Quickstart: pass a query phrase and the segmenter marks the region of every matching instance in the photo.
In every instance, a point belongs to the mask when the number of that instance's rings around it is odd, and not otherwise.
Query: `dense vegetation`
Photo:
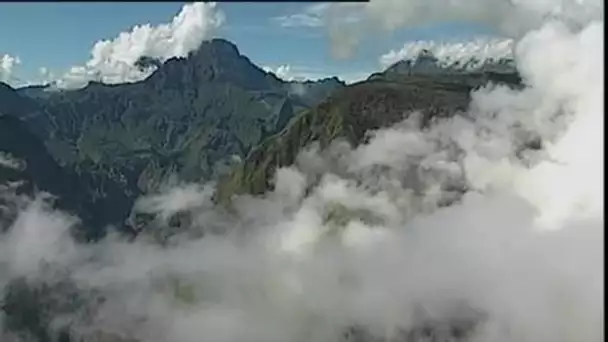
[[[318,142],[322,148],[337,138],[346,139],[352,146],[362,142],[368,130],[389,126],[405,118],[405,114],[420,110],[424,115],[424,121],[434,117],[450,115],[458,111],[466,110],[471,90],[490,81],[517,86],[522,82],[516,73],[454,73],[447,71],[443,73],[404,73],[390,67],[385,73],[375,74],[367,81],[352,85],[337,91],[319,106],[304,112],[293,119],[282,132],[265,140],[249,154],[243,162],[235,166],[229,175],[223,179],[219,186],[217,198],[220,203],[227,204],[233,195],[242,193],[261,194],[270,189],[274,171],[279,167],[293,164],[299,151],[314,142]]]

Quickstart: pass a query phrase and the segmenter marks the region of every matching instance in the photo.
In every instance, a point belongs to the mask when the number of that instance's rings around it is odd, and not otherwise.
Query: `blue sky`
[[[175,2],[125,3],[105,3],[99,2],[83,3],[69,2],[25,3],[0,3],[0,57],[5,54],[20,57],[21,63],[12,73],[21,80],[33,80],[37,78],[39,68],[44,67],[60,73],[75,65],[82,65],[91,58],[91,49],[96,41],[103,39],[113,39],[121,32],[130,30],[134,25],[149,23],[153,25],[170,22],[179,11],[184,3]],[[305,13],[314,3],[220,3],[217,8],[224,12],[226,18],[225,23],[216,30],[215,35],[226,38],[236,43],[242,53],[251,58],[258,65],[275,67],[286,64],[297,70],[314,74],[337,75],[349,75],[377,71],[379,56],[392,49],[398,49],[407,41],[417,39],[442,39],[450,35],[470,36],[485,32],[482,28],[448,23],[433,26],[413,28],[397,31],[392,34],[378,34],[362,42],[353,58],[346,60],[337,60],[331,56],[327,31],[319,22],[300,22],[300,26],[285,27],[285,22],[276,18]]]

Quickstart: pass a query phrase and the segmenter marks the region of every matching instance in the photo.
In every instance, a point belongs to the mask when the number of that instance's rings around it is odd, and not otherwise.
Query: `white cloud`
[[[216,8],[216,3],[197,2],[192,4],[186,4],[170,23],[153,26],[149,24],[135,26],[128,32],[122,32],[112,40],[103,40],[96,42],[91,51],[91,59],[83,66],[74,66],[57,80],[57,86],[61,88],[79,88],[94,80],[110,84],[139,81],[150,75],[153,69],[141,70],[133,65],[142,56],[151,57],[164,61],[173,57],[185,57],[188,53],[197,49],[202,41],[211,37],[214,30],[224,23],[224,14]]]
[[[4,167],[12,169],[18,169],[23,166],[23,162],[11,156],[11,155],[4,152],[0,151],[0,167]]]
[[[275,74],[277,77],[283,80],[288,81],[294,80],[294,76],[290,73],[292,67],[288,64],[284,64],[276,67],[264,66],[262,68],[264,71]]]
[[[35,201],[28,205],[14,223],[15,227],[6,237],[6,244],[3,248],[8,248],[11,256],[10,264],[12,271],[19,275],[25,276],[35,274],[43,262],[56,262],[61,258],[64,263],[73,255],[73,242],[68,238],[70,227],[78,220],[58,211],[51,211],[43,200],[44,194]]]
[[[303,66],[296,66],[288,64],[285,64],[274,67],[264,66],[263,69],[267,72],[272,72],[279,78],[286,81],[314,81],[330,77],[337,76],[320,69]]]
[[[280,16],[272,18],[274,20],[284,27],[320,27],[324,25],[324,20],[323,18],[326,11],[329,7],[329,3],[318,3],[306,7],[303,12]]]
[[[51,84],[55,79],[56,81],[57,77],[54,72],[45,67],[40,67],[38,71],[39,73],[39,78],[38,82],[35,83],[39,84]]]
[[[579,27],[590,20],[603,19],[604,0],[530,0],[526,1],[496,0],[372,0],[367,3],[351,4],[332,3],[327,19],[330,37],[335,57],[343,58],[350,57],[362,37],[378,34],[377,29],[392,31],[398,29],[444,22],[463,22],[480,24],[493,29],[508,37],[516,38],[533,28],[537,28],[548,18],[556,19],[575,27]],[[343,16],[356,13],[365,19],[355,25],[342,21]]]
[[[463,42],[418,41],[406,43],[400,50],[392,50],[381,56],[379,62],[383,69],[401,60],[414,60],[424,51],[430,52],[434,57],[438,59],[438,63],[448,66],[457,63],[461,65],[472,60],[478,61],[477,65],[487,61],[495,61],[504,58],[512,59],[514,42],[512,39],[489,38],[480,38]]]
[[[375,72],[376,71],[370,71],[366,72],[359,72],[343,73],[336,76],[348,84],[352,84],[353,83],[362,81],[368,78],[371,74]]]
[[[275,21],[282,27],[324,27],[327,23],[327,19],[330,15],[332,8],[330,3],[317,3],[305,7],[302,12],[279,16],[272,18]],[[360,20],[360,16],[355,13],[348,14],[342,13],[343,14],[340,18],[340,21],[354,23]]]
[[[21,59],[17,56],[12,56],[5,53],[0,60],[0,82],[10,82],[13,78],[14,71],[15,67],[21,64]]]

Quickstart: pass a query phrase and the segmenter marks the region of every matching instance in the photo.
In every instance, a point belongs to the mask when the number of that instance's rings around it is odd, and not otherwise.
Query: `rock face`
[[[220,203],[228,203],[233,195],[242,193],[262,194],[272,186],[270,182],[275,170],[280,167],[290,165],[294,162],[298,152],[311,143],[318,142],[323,148],[336,138],[344,138],[354,146],[362,142],[367,131],[388,126],[404,119],[406,114],[415,111],[421,111],[424,115],[424,121],[437,116],[446,116],[465,109],[470,101],[470,91],[490,81],[519,87],[521,80],[516,73],[471,72],[455,74],[449,71],[439,72],[435,69],[428,73],[420,72],[416,74],[400,72],[397,67],[391,67],[386,72],[372,75],[367,81],[352,85],[335,92],[325,101],[316,107],[304,112],[293,119],[284,130],[262,142],[257,148],[253,149],[242,163],[234,166],[230,174],[221,180],[218,188],[217,199]]]
[[[261,194],[272,187],[270,179],[276,169],[293,163],[299,151],[315,141],[324,147],[340,137],[355,145],[364,141],[368,130],[389,126],[415,110],[423,112],[423,125],[431,118],[451,115],[467,108],[471,90],[489,81],[519,86],[521,81],[516,73],[488,71],[457,73],[432,66],[412,72],[409,66],[397,65],[362,82],[347,87],[335,78],[312,82],[284,82],[255,66],[230,43],[223,40],[214,40],[203,44],[199,50],[187,58],[169,60],[146,80],[135,84],[107,85],[92,83],[82,90],[51,92],[41,86],[15,90],[0,83],[0,222],[3,226],[14,217],[16,210],[5,196],[32,195],[41,189],[57,196],[56,206],[79,216],[83,221],[81,236],[88,240],[102,236],[106,224],[121,223],[129,214],[134,198],[143,192],[152,191],[174,174],[185,180],[195,181],[212,179],[229,166],[232,170],[220,183],[216,196],[218,202],[228,204],[233,195],[242,193]],[[117,341],[121,339],[110,332],[94,331],[87,337],[70,337],[69,326],[50,329],[51,317],[87,309],[86,304],[94,305],[96,296],[74,288],[69,282],[30,284],[21,279],[11,279],[5,289],[0,305],[0,312],[5,318],[6,328],[17,336],[42,341]],[[462,320],[431,321],[424,319],[410,331],[396,331],[392,341],[466,341],[469,333],[484,318],[474,313]],[[344,341],[379,342],[361,326],[344,327]],[[363,213],[350,213],[336,206],[326,219],[337,225],[344,224],[343,216],[359,215],[361,220],[374,219]],[[190,218],[178,216],[169,220],[169,226],[178,226]],[[234,154],[245,158],[242,163],[232,166],[228,163]],[[140,61],[143,67],[156,64],[154,60]]]
[[[44,86],[27,87],[15,90],[0,82],[0,112],[13,116],[24,122],[29,133],[27,139],[37,138],[40,142],[37,154],[55,162],[55,167],[76,176],[94,207],[104,218],[103,223],[122,224],[137,196],[158,189],[159,185],[176,176],[183,181],[205,181],[213,179],[229,168],[235,155],[243,157],[263,139],[281,130],[296,113],[314,106],[334,90],[344,87],[344,83],[334,78],[313,82],[286,82],[254,65],[248,58],[240,54],[236,46],[226,40],[216,39],[202,44],[198,50],[186,58],[173,58],[161,65],[152,60],[137,61],[143,65],[159,68],[148,78],[138,83],[111,85],[92,82],[83,89],[57,91]],[[65,186],[48,189],[63,199]],[[55,174],[49,171],[48,176],[52,180]],[[41,188],[46,188],[32,179]]]
[[[286,122],[297,112],[315,105],[336,88],[341,88],[344,84],[338,81],[301,84],[285,82],[255,66],[248,58],[240,54],[236,46],[226,40],[216,39],[202,44],[198,51],[185,58],[174,58],[165,62],[147,80],[131,84],[107,85],[93,82],[81,90],[56,92],[43,98],[37,89],[26,89],[22,93],[34,97],[40,109],[27,111],[23,118],[46,144],[51,152],[62,163],[94,170],[110,176],[133,192],[146,192],[154,189],[172,173],[187,181],[196,181],[212,179],[225,168],[233,155],[244,156],[254,146],[267,136],[283,128]]]
[[[5,227],[15,218],[16,212],[15,201],[19,195],[33,196],[40,192],[44,192],[55,196],[55,207],[82,219],[77,236],[87,240],[100,238],[103,234],[105,225],[119,222],[128,212],[128,198],[118,185],[107,179],[95,178],[91,175],[60,166],[48,152],[42,142],[32,133],[28,129],[25,123],[13,116],[0,114],[0,219],[2,223],[1,227]]]

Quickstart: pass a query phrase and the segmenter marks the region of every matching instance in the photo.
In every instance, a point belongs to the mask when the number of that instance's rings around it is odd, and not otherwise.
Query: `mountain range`
[[[281,130],[300,111],[312,108],[334,91],[344,87],[345,83],[334,77],[312,82],[284,81],[258,67],[240,53],[235,45],[223,39],[215,39],[204,43],[186,58],[173,58],[161,65],[149,78],[137,83],[110,85],[92,82],[82,89],[74,90],[53,89],[49,86],[33,86],[14,89],[3,83],[0,87],[0,112],[23,121],[21,130],[28,130],[27,134],[17,134],[14,141],[0,147],[5,153],[14,154],[13,145],[28,145],[34,138],[41,142],[31,154],[37,156],[51,156],[42,167],[62,173],[76,185],[69,189],[82,188],[93,209],[104,213],[96,216],[95,226],[121,225],[127,216],[134,199],[142,194],[152,192],[173,179],[184,181],[206,181],[215,179],[229,168],[235,157],[242,158],[263,140]],[[29,180],[37,184],[39,188],[55,194],[62,198],[71,198],[63,189],[46,186],[47,182],[31,176]],[[112,208],[107,208],[106,203],[113,203]]]
[[[253,64],[233,43],[223,39],[212,39],[185,58],[173,58],[163,63],[142,58],[139,65],[157,69],[141,82],[113,85],[91,82],[83,89],[61,90],[48,85],[14,88],[0,82],[0,123],[3,134],[0,141],[1,160],[13,160],[24,165],[19,169],[0,163],[0,182],[19,184],[18,191],[33,194],[35,190],[42,190],[57,196],[56,205],[79,216],[87,230],[84,238],[93,239],[103,236],[106,226],[112,225],[131,233],[131,209],[135,199],[143,194],[152,193],[169,183],[219,181],[215,198],[219,203],[228,204],[233,195],[241,193],[262,194],[272,186],[271,177],[276,168],[293,163],[298,151],[316,141],[323,147],[339,137],[354,145],[360,144],[368,130],[387,126],[403,119],[404,113],[419,109],[429,118],[439,115],[449,115],[466,107],[471,90],[490,82],[520,86],[521,80],[510,62],[501,60],[475,69],[460,67],[443,67],[431,56],[422,53],[416,61],[401,61],[361,82],[348,86],[336,77],[313,81],[285,81]]]
[[[401,61],[361,82],[349,85],[334,77],[316,81],[285,81],[255,65],[230,42],[222,39],[214,39],[204,43],[186,58],[174,58],[162,63],[146,58],[140,60],[141,67],[157,68],[147,79],[135,83],[110,85],[94,82],[79,90],[62,90],[47,86],[32,86],[15,89],[0,82],[0,223],[5,226],[15,219],[21,194],[31,196],[41,191],[54,195],[54,206],[81,218],[73,233],[86,242],[104,237],[107,226],[112,225],[129,234],[137,234],[131,209],[139,195],[157,192],[163,185],[178,182],[219,182],[214,198],[218,204],[229,207],[234,196],[240,194],[260,195],[272,188],[272,176],[277,168],[294,163],[299,152],[314,142],[325,148],[338,138],[356,146],[365,140],[367,131],[388,126],[404,119],[407,112],[420,111],[423,115],[422,126],[436,117],[447,116],[467,108],[472,90],[489,82],[502,83],[515,87],[522,86],[522,81],[510,64],[500,60],[496,65],[474,70],[440,67],[430,56],[423,56],[417,61]],[[36,290],[16,283],[6,294],[2,308],[12,331],[24,331],[41,341],[52,341],[46,325],[57,309],[47,297],[51,290]]]

